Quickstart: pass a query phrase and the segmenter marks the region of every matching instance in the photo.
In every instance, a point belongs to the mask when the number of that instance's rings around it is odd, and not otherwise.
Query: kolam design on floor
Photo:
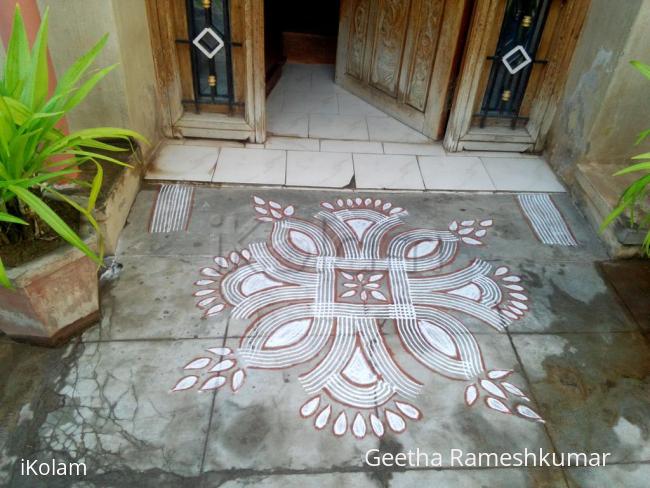
[[[298,412],[320,430],[329,425],[337,437],[349,432],[358,439],[372,433],[381,437],[387,429],[397,433],[404,431],[408,421],[419,421],[424,415],[414,403],[424,384],[402,368],[391,351],[386,334],[396,334],[403,349],[425,367],[447,378],[466,382],[464,401],[470,407],[480,402],[495,411],[542,422],[542,418],[525,403],[530,399],[507,378],[513,371],[486,368],[478,341],[456,315],[475,317],[500,332],[528,311],[527,297],[519,279],[505,267],[496,268],[479,258],[457,271],[442,273],[443,268],[453,263],[461,245],[481,246],[493,220],[452,222],[446,230],[409,229],[401,222],[407,211],[379,199],[346,198],[322,203],[315,222],[294,217],[295,209],[254,196],[253,204],[258,220],[273,224],[268,242],[252,243],[247,249],[214,258],[214,265],[201,268],[195,296],[207,319],[230,308],[233,317],[253,320],[241,339],[236,352],[227,347],[210,348],[207,355],[192,359],[172,391],[217,389],[229,384],[234,393],[242,387],[248,374],[255,369],[279,370],[304,365],[306,370],[299,377],[308,397]]]

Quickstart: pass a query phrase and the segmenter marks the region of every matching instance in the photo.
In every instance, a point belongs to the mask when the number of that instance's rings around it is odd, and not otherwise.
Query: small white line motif
[[[155,202],[149,228],[149,233],[163,233],[183,231],[186,230],[188,224],[193,202],[194,188],[190,186],[180,185],[172,185],[162,184]]]
[[[563,217],[548,194],[519,194],[517,198],[524,213],[539,240],[545,244],[549,245],[572,246],[577,246],[578,244],[567,225]]]
[[[510,382],[511,370],[488,368],[476,336],[462,323],[462,317],[473,317],[500,332],[529,311],[529,299],[519,277],[504,266],[496,267],[480,258],[458,268],[451,268],[461,246],[481,246],[493,223],[492,219],[452,221],[444,230],[414,229],[404,225],[405,210],[380,199],[340,198],[333,202],[322,202],[315,221],[297,217],[295,207],[253,196],[253,205],[257,220],[272,224],[268,241],[251,243],[248,248],[214,257],[212,263],[201,268],[194,295],[206,319],[230,311],[232,317],[251,320],[237,346],[210,348],[184,363],[184,372],[171,391],[230,389],[237,393],[253,371],[302,368],[298,377],[307,396],[298,413],[318,430],[328,427],[337,438],[347,433],[358,440],[368,435],[383,436],[385,432],[403,433],[408,422],[419,421],[425,414],[414,403],[425,384],[411,374],[392,348],[398,347],[433,373],[465,383],[457,392],[467,406],[482,405],[495,412],[543,423],[542,417],[526,404],[529,400],[521,388]],[[397,336],[400,346],[391,345],[392,334]]]

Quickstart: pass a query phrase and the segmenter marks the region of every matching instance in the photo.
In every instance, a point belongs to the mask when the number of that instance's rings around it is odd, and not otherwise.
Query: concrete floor
[[[608,256],[565,193],[551,196],[578,243],[577,247],[550,246],[539,242],[513,194],[408,193],[195,187],[191,210],[179,231],[150,233],[147,228],[159,188],[149,184],[140,192],[120,242],[117,259],[123,266],[121,274],[102,289],[102,321],[65,348],[49,350],[1,340],[0,484],[11,486],[330,486],[645,487],[650,473],[650,332],[628,317],[600,276],[596,264]],[[606,468],[469,468],[452,465],[449,451],[517,453],[525,449],[552,452],[610,452]],[[373,468],[365,463],[368,449],[394,453],[419,450],[442,453],[441,467]],[[86,478],[32,478],[20,475],[20,458],[86,462]],[[374,244],[362,219],[403,221]],[[309,371],[343,359],[320,390],[306,380]],[[434,284],[463,269],[454,285],[422,291],[425,275]],[[417,324],[424,338],[418,349],[398,324]],[[425,229],[408,242],[394,249],[388,244],[406,229]],[[346,232],[329,222],[327,215],[353,218]],[[485,264],[480,272],[467,269],[474,258]],[[433,257],[450,252],[442,269]],[[291,257],[302,256],[300,265],[286,265]],[[517,302],[523,312],[508,319]],[[215,297],[200,310],[195,303]],[[504,383],[518,386],[525,399]],[[345,261],[345,253],[361,254]]]

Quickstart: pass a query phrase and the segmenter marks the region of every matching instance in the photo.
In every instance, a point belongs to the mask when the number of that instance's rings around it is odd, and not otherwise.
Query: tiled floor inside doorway
[[[250,184],[275,186],[365,189],[410,190],[448,190],[494,192],[563,192],[564,188],[541,157],[519,153],[479,152],[447,153],[439,142],[432,141],[335,84],[333,65],[288,64],[284,67],[282,76],[267,99],[268,138],[265,144],[186,139],[167,141],[145,177],[150,180],[192,181],[231,185]]]

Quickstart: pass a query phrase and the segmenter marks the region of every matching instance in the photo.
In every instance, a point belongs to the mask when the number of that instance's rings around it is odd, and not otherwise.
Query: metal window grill
[[[485,93],[479,114],[480,120],[480,127],[484,127],[488,118],[510,119],[511,128],[515,129],[518,121],[526,121],[528,117],[523,117],[519,115],[531,72],[534,64],[546,64],[546,60],[535,59],[548,13],[551,0],[508,0],[495,54],[487,58],[492,64]]]
[[[193,103],[197,114],[200,110],[200,104],[227,104],[231,111],[235,103],[234,96],[232,62],[232,47],[242,45],[231,41],[229,0],[186,0],[186,7],[189,39],[176,39],[177,43],[189,45],[191,63],[194,100],[183,100],[184,103]]]

